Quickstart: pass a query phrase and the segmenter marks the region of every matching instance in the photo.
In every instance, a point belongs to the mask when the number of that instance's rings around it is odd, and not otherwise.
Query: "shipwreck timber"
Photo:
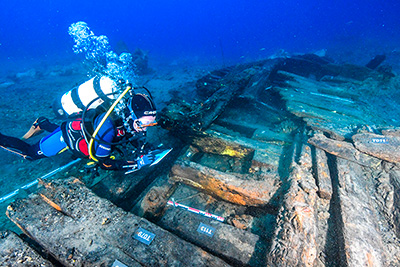
[[[2,235],[2,263],[8,264],[11,255],[20,255],[16,262],[31,259],[36,265],[93,266],[111,266],[117,260],[129,266],[400,266],[400,156],[399,151],[400,137],[397,118],[400,108],[396,101],[398,78],[387,71],[358,66],[334,64],[331,60],[311,55],[282,59],[268,60],[217,70],[197,81],[197,96],[193,103],[182,101],[171,103],[163,110],[159,123],[170,132],[164,132],[165,142],[174,148],[172,155],[158,168],[127,177],[118,174],[93,176],[77,173],[75,178],[42,182],[38,192],[10,204],[6,214],[27,236],[41,247],[42,254],[33,252],[13,234]],[[52,261],[40,258],[48,254]],[[136,236],[140,231],[142,240]]]

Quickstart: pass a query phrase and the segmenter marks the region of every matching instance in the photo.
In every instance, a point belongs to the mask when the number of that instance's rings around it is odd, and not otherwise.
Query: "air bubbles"
[[[93,66],[92,71],[97,74],[108,76],[115,80],[122,79],[126,81],[132,82],[136,76],[134,70],[135,70],[135,66],[132,60],[132,55],[129,53],[123,53],[119,56],[112,50],[107,36],[102,35],[97,37],[90,29],[86,22],[81,21],[72,24],[69,28],[69,34],[73,39],[75,43],[73,50],[76,54],[83,53],[85,57]]]

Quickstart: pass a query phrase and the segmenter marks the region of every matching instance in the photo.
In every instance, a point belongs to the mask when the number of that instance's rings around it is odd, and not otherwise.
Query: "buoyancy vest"
[[[61,128],[63,133],[63,137],[65,142],[69,148],[72,153],[79,157],[89,157],[88,144],[88,140],[86,135],[82,128],[82,117],[75,117],[77,118],[72,118],[62,123]]]
[[[88,145],[92,134],[105,113],[100,113],[94,110],[90,110],[86,113],[84,125],[87,132],[85,132],[82,126],[82,114],[80,113],[70,116],[68,120],[61,124],[61,128],[65,142],[73,154],[74,154],[78,157],[89,157]],[[95,154],[98,152],[97,156],[102,157],[107,156],[111,151],[111,145],[106,143],[120,141],[125,138],[126,134],[123,124],[120,118],[116,118],[112,119],[108,118],[106,123],[102,127],[97,136],[100,139],[106,142],[105,144],[95,142]]]

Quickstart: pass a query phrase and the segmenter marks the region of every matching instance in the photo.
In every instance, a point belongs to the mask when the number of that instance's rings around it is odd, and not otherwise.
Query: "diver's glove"
[[[155,158],[154,154],[152,154],[151,152],[145,155],[140,156],[137,160],[137,169],[141,169],[142,167],[150,165],[154,162]]]
[[[128,174],[137,171],[142,168],[146,166],[149,166],[154,162],[155,158],[154,154],[152,154],[151,152],[147,154],[139,156],[136,161],[129,161],[127,162],[128,164],[121,167],[125,170],[125,174]]]

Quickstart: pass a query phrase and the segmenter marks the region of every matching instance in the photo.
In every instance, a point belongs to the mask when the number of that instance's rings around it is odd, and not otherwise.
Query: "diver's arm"
[[[99,161],[100,167],[101,169],[110,170],[123,170],[124,168],[124,166],[129,165],[136,164],[136,161],[116,160],[109,157],[108,158],[98,159]]]
[[[153,153],[153,146],[149,143],[146,142],[146,134],[141,134],[132,139],[131,138],[131,142],[137,149],[133,152],[131,160],[117,160],[110,157],[98,158],[100,165],[101,169],[112,170],[123,170],[127,171],[132,170],[137,170],[145,166],[151,165],[154,161],[155,157]]]

